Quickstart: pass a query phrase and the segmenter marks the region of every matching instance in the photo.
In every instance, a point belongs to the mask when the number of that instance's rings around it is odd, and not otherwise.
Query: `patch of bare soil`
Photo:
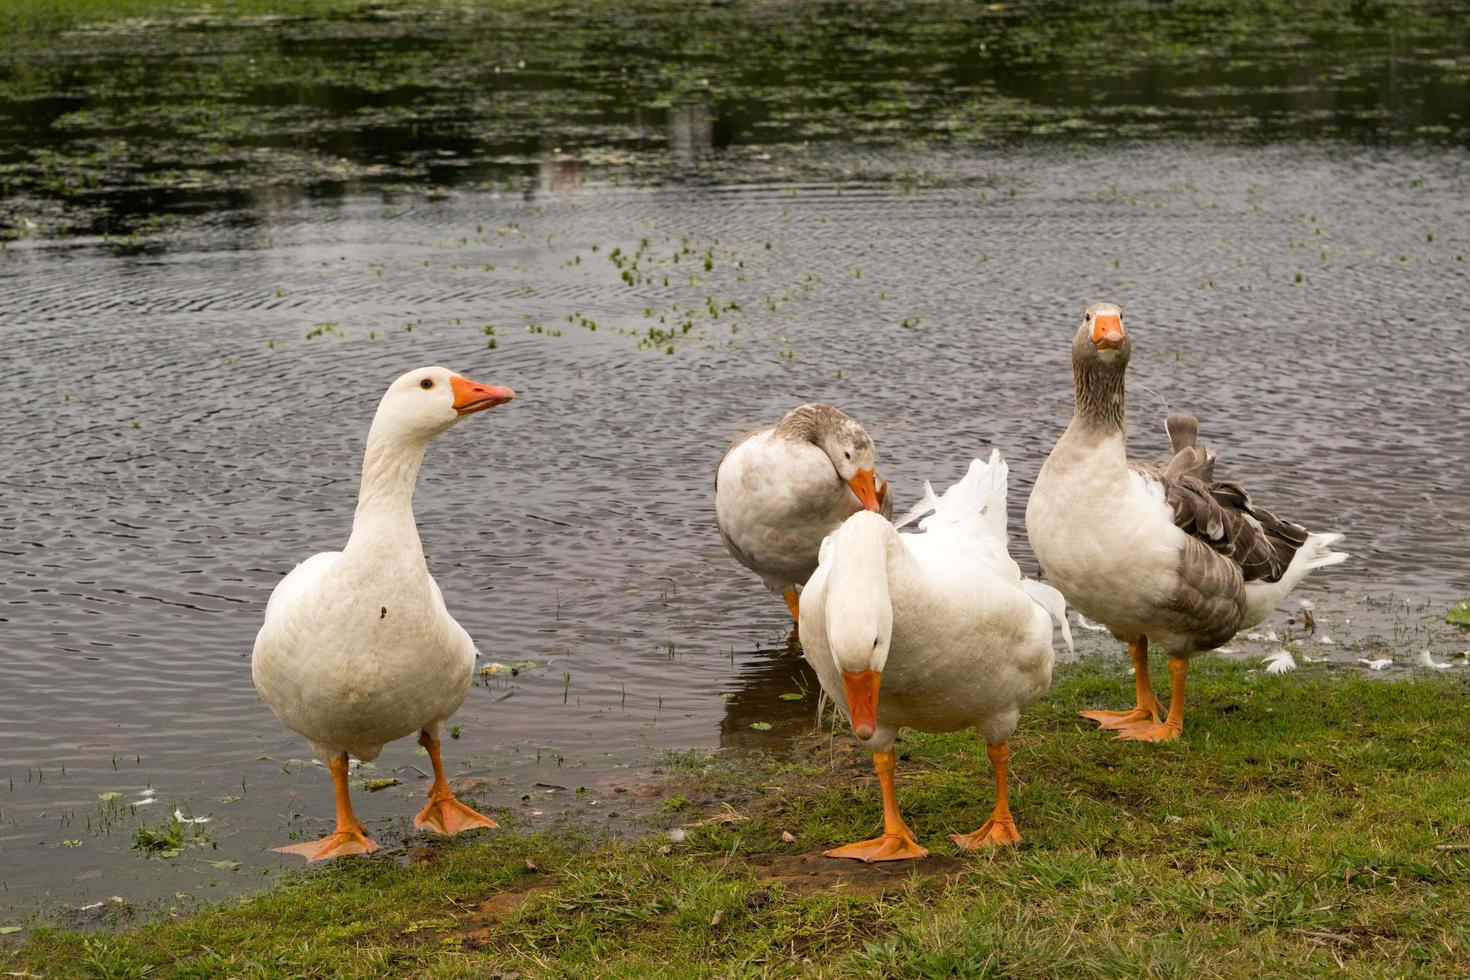
[[[495,928],[508,919],[526,902],[540,892],[557,886],[554,880],[540,879],[492,895],[480,902],[475,911],[462,920],[459,937],[468,948],[481,948],[487,945]]]

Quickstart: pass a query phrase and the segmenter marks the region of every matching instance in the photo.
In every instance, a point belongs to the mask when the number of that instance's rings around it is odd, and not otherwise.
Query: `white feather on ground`
[[[1274,674],[1280,674],[1298,669],[1297,664],[1290,651],[1282,648],[1266,656],[1263,662],[1267,673]]]
[[[1363,658],[1359,658],[1357,662],[1371,669],[1380,671],[1385,669],[1393,663],[1392,658],[1379,658],[1373,659]]]

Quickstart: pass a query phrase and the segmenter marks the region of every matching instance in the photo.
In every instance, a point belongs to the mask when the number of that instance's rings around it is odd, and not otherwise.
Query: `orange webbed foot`
[[[1170,723],[1166,721],[1162,723],[1138,725],[1122,730],[1115,736],[1116,740],[1127,740],[1151,742],[1158,742],[1174,740],[1180,737],[1182,733],[1182,725]]]
[[[1142,708],[1135,708],[1125,711],[1100,710],[1079,712],[1080,716],[1097,722],[1100,728],[1106,730],[1117,730],[1145,724],[1158,724],[1158,716],[1152,712]]]
[[[380,846],[366,836],[365,829],[359,824],[351,829],[341,829],[322,839],[274,848],[276,852],[303,856],[309,863],[339,857],[358,854],[369,854],[378,850]]]
[[[988,846],[1017,844],[1022,838],[1012,819],[1008,818],[999,819],[993,818],[971,834],[957,834],[949,835],[949,839],[962,848],[973,849]]]
[[[872,863],[882,861],[914,860],[928,857],[928,851],[916,843],[911,833],[886,835],[873,839],[847,845],[824,852],[825,857],[851,859]]]
[[[479,813],[450,794],[432,798],[414,819],[414,826],[419,829],[427,829],[442,835],[449,836],[472,829],[492,829],[499,826],[494,820]]]

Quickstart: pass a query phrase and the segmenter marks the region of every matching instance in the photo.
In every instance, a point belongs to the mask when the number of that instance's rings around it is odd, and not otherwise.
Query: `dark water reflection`
[[[517,20],[475,33],[476,74],[446,55],[458,23],[365,19],[75,34],[51,61],[25,46],[8,55],[1,107],[9,212],[94,230],[134,228],[145,215],[185,215],[122,242],[79,236],[12,243],[0,256],[0,434],[9,450],[0,461],[0,904],[238,893],[290,864],[265,848],[330,816],[327,779],[255,698],[247,659],[269,590],[296,561],[346,538],[365,430],[385,383],[410,366],[437,362],[520,391],[517,402],[459,425],[430,450],[416,500],[422,538],[450,608],[502,670],[476,684],[446,755],[510,828],[628,817],[617,787],[640,778],[665,749],[776,744],[815,715],[811,678],[780,649],[790,623],[783,608],[725,556],[710,521],[712,470],[729,437],[808,398],[837,402],[869,425],[901,504],[995,444],[1011,459],[1013,548],[1026,566],[1021,503],[1071,408],[1066,346],[1084,303],[1106,295],[1125,304],[1137,341],[1132,409],[1138,450],[1163,452],[1158,394],[1199,417],[1225,472],[1291,518],[1346,532],[1353,561],[1311,581],[1320,632],[1304,649],[1337,659],[1464,645],[1434,626],[1447,603],[1468,593],[1464,383],[1470,372],[1470,204],[1463,122],[1464,31],[1415,6],[1376,29],[1372,5],[1324,36],[1310,7],[1285,41],[1232,32],[1205,46],[1180,7],[1133,11],[1160,24],[1120,63],[1113,15],[1075,32],[1017,8],[924,7],[894,26],[879,6],[777,10],[715,52],[683,33],[657,54],[645,40],[674,13],[658,10],[559,35],[554,73],[547,40]],[[359,797],[361,815],[384,840],[403,837],[424,788],[412,743],[389,746],[372,775],[397,774],[403,785]],[[186,42],[229,78],[268,58],[268,77],[232,96],[241,131],[208,145],[178,96],[194,85],[198,118],[220,126],[227,94],[170,53]],[[129,849],[136,827],[161,823],[175,808],[204,817],[214,845],[158,862]],[[1273,133],[1301,127],[1338,138],[1260,143],[1199,138],[1199,129]],[[60,191],[41,178],[77,172],[96,179]],[[1018,121],[968,134],[943,120]],[[1265,629],[1285,634],[1294,610],[1284,608]],[[414,85],[394,80],[401,62],[424,76]],[[1024,98],[1025,113],[1006,116],[1001,98]],[[1241,655],[1273,646],[1242,637]]]
[[[19,30],[0,55],[0,211],[9,236],[76,230],[128,235],[203,212],[239,211],[244,221],[260,217],[252,196],[262,186],[308,195],[363,188],[533,186],[548,154],[580,160],[583,178],[622,181],[889,178],[856,155],[811,152],[822,145],[971,147],[1042,138],[1069,145],[1198,133],[1247,140],[1325,136],[1379,145],[1421,143],[1464,147],[1470,110],[1470,22],[1459,2],[1216,5],[1212,3],[726,3],[705,5],[640,1],[361,8],[349,16],[134,21],[61,33]]]

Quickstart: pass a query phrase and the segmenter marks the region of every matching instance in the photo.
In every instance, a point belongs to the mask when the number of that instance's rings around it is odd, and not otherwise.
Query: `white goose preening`
[[[1344,561],[1348,555],[1329,549],[1341,534],[1313,534],[1254,505],[1242,486],[1213,479],[1215,454],[1196,442],[1197,422],[1192,416],[1170,415],[1166,424],[1175,456],[1167,465],[1127,460],[1124,381],[1132,345],[1117,305],[1101,302],[1088,307],[1072,345],[1076,405],[1072,421],[1043,465],[1028,505],[1026,521],[1032,548],[1047,576],[1081,614],[1104,625],[1128,646],[1135,670],[1136,704],[1132,710],[1083,712],[1084,716],[1130,740],[1157,741],[1177,738],[1182,733],[1188,656],[1223,645],[1238,631],[1261,622],[1309,571]],[[1172,696],[1166,719],[1149,683],[1147,652],[1150,639],[1167,652]]]
[[[892,514],[887,485],[875,472],[874,443],[860,424],[831,405],[812,403],[793,408],[775,427],[754,430],[735,439],[722,458],[716,474],[716,520],[721,537],[732,556],[759,576],[770,590],[784,598],[794,619],[800,620],[797,586],[806,582],[816,568],[821,541],[849,516],[863,509]]]
[[[448,613],[439,588],[428,572],[412,509],[412,494],[428,442],[466,416],[512,400],[512,389],[474,383],[442,367],[425,367],[396,379],[382,398],[367,438],[360,492],[351,534],[343,551],[319,553],[297,566],[273,591],[253,650],[252,673],[260,697],[285,725],[304,736],[331,771],[336,791],[336,831],[320,840],[275,849],[316,860],[377,850],[351,809],[347,779],[349,754],[367,762],[377,757],[385,743],[417,732],[435,770],[428,803],[415,819],[415,826],[446,834],[497,824],[457,800],[446,782],[440,754],[441,726],[463,703],[471,683],[476,649],[470,637]]]
[[[847,520],[822,546],[820,565],[803,592],[800,634],[803,650],[828,696],[847,711],[855,735],[872,751],[883,797],[883,836],[827,851],[829,857],[876,861],[921,858],[927,854],[900,816],[893,782],[895,733],[904,726],[939,733],[974,727],[984,739],[996,774],[997,796],[992,818],[976,832],[950,837],[965,848],[1019,841],[1007,797],[1008,742],[1022,711],[1048,690],[1053,663],[1052,630],[1056,618],[1070,647],[1062,595],[1047,585],[1023,579],[1006,546],[1006,465],[994,451],[988,464],[973,460],[966,476],[937,499],[927,484],[925,498],[903,523],[927,513],[918,533],[901,534],[878,514],[858,513]]]

